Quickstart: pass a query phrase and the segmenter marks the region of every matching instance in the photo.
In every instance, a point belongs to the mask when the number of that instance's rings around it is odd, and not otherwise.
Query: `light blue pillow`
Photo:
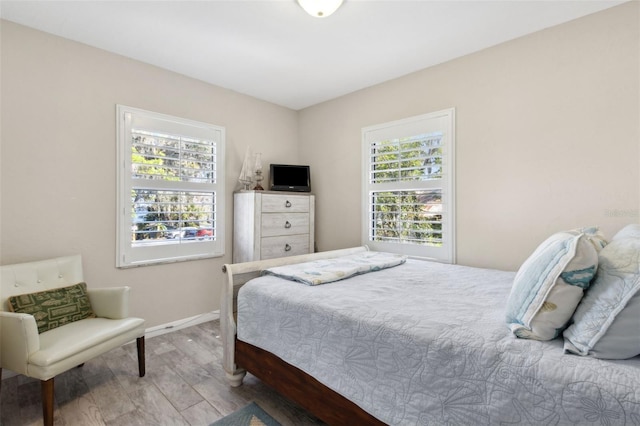
[[[564,351],[584,356],[589,355],[597,358],[616,359],[626,359],[640,354],[640,235],[634,237],[620,238],[613,241],[599,253],[599,270],[593,284],[576,310],[572,324],[564,332]]]
[[[506,322],[516,337],[540,340],[550,340],[556,338],[566,327],[596,272],[598,265],[598,252],[606,243],[596,227],[592,227],[556,233],[543,242],[523,264],[516,275],[506,309]]]
[[[595,344],[589,354],[596,358],[607,359],[626,359],[631,358],[640,354],[640,291],[637,291],[633,297],[629,300],[623,310],[617,314],[615,318],[605,333]]]
[[[627,238],[640,238],[640,224],[629,224],[624,227],[614,235],[611,241],[619,240]]]

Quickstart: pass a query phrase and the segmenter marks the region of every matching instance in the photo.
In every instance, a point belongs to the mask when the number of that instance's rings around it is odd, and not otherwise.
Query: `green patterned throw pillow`
[[[92,309],[88,295],[86,283],[82,282],[68,287],[54,289],[33,293],[13,296],[9,298],[9,304],[13,312],[30,314],[34,316],[35,318],[39,334],[72,322],[88,318],[92,318],[96,317]]]

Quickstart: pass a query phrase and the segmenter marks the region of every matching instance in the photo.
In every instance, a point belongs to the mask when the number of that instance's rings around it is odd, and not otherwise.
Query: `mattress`
[[[564,354],[562,339],[544,342],[514,338],[505,323],[504,310],[515,273],[413,260],[402,265],[323,285],[309,286],[273,276],[263,276],[250,281],[241,288],[238,297],[238,339],[264,349],[306,372],[387,424],[520,424],[640,425],[640,357],[622,361],[609,361]]]

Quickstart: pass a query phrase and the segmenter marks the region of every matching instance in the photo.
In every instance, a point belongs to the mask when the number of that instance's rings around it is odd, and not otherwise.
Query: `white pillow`
[[[629,224],[616,233],[611,240],[612,241],[618,240],[626,238],[640,238],[640,224]]]
[[[615,318],[603,336],[595,344],[590,352],[593,357],[604,359],[624,359],[631,358],[640,354],[640,291],[637,291],[633,297],[629,300],[624,308]]]
[[[523,264],[516,275],[506,309],[507,323],[516,337],[540,340],[550,340],[560,335],[569,322],[585,291],[589,286],[597,270],[598,264],[598,250],[606,244],[597,227],[593,227],[557,233],[545,240]]]
[[[573,320],[573,324],[564,331],[564,351],[584,356],[589,355],[597,358],[616,359],[626,359],[640,354],[640,236],[614,240],[601,251],[599,257],[599,270],[591,287],[576,310]]]

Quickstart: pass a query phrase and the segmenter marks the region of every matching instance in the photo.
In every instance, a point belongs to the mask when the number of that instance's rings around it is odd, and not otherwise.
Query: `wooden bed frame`
[[[249,280],[259,276],[263,270],[272,267],[305,262],[315,260],[332,258],[367,251],[367,246],[353,248],[266,260],[234,264],[224,264],[223,270],[227,275],[227,282],[223,285],[221,304],[221,326],[223,342],[223,366],[231,386],[240,386],[246,373],[249,372],[288,398],[297,403],[328,424],[346,424],[381,425],[385,424],[365,411],[357,405],[324,385],[301,370],[287,363],[272,353],[236,339],[237,292]]]

